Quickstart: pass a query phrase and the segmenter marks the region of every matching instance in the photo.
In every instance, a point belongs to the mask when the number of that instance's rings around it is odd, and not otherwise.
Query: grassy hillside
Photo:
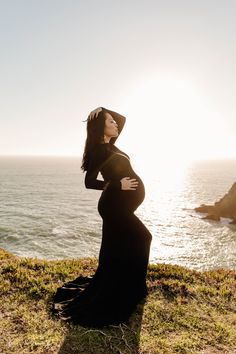
[[[1,309],[0,352],[6,354],[41,353],[80,354],[143,353],[161,353],[165,354],[176,353],[199,353],[203,354],[224,353],[236,354],[236,271],[222,269],[205,272],[197,272],[182,267],[162,264],[154,265],[149,265],[148,278],[149,295],[145,303],[140,304],[128,323],[120,326],[110,326],[101,330],[91,329],[70,325],[52,316],[50,312],[51,299],[57,287],[81,274],[86,275],[92,275],[96,269],[97,259],[89,259],[53,261],[17,257],[0,249],[1,269],[1,296],[0,305]]]

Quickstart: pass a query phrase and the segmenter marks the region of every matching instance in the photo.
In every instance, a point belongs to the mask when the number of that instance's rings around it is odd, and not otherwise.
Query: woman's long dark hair
[[[91,120],[87,120],[87,136],[84,149],[82,163],[81,168],[83,171],[87,171],[91,154],[96,145],[101,143],[104,142],[104,132],[105,124],[106,116],[105,118],[106,109],[102,108],[102,112],[99,112],[98,116]]]

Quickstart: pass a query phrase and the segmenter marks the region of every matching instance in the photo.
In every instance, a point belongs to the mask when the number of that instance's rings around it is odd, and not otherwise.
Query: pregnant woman
[[[60,317],[73,323],[91,327],[100,327],[111,324],[119,324],[126,321],[135,309],[137,305],[147,294],[146,277],[149,255],[150,245],[152,237],[150,233],[134,212],[144,199],[145,193],[143,182],[132,168],[128,155],[117,148],[114,144],[125,123],[125,117],[115,112],[100,107],[91,112],[87,120],[87,135],[81,168],[86,172],[84,185],[88,188],[102,190],[101,196],[98,203],[98,211],[103,220],[101,249],[100,250],[98,267],[93,277],[80,277],[58,289],[54,299],[54,312],[59,313]],[[103,177],[103,181],[97,179],[99,171]]]

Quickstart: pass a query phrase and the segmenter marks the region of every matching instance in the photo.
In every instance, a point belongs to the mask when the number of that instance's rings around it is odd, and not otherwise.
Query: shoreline
[[[72,257],[60,258],[50,258],[52,259],[34,256],[27,256],[15,254],[15,253],[6,249],[0,247],[0,252],[2,251],[7,252],[12,255],[19,258],[29,259],[41,261],[52,262],[75,261],[82,261],[82,263],[84,259],[92,259],[96,260],[99,258],[96,256],[87,256],[76,258]],[[157,262],[149,261],[148,265],[165,265],[181,267],[185,268],[186,270],[199,272],[203,272],[214,271],[220,269],[235,271],[236,273],[236,266],[218,266],[212,267],[214,266],[209,266],[208,268],[200,269],[196,269],[196,268],[183,265],[177,263],[173,263],[161,262],[162,261]]]

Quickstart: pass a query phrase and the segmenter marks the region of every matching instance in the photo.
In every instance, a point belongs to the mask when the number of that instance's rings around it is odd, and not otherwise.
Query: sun
[[[193,82],[179,78],[166,75],[153,75],[150,77],[143,78],[130,87],[125,100],[123,110],[127,113],[128,119],[126,125],[127,132],[126,137],[126,142],[131,150],[137,153],[137,149],[142,160],[149,163],[154,159],[159,162],[171,161],[180,164],[184,164],[189,161],[210,156],[214,151],[214,147],[217,145],[221,135],[221,127],[219,123],[219,115],[210,107],[208,99],[202,95],[200,90]]]

